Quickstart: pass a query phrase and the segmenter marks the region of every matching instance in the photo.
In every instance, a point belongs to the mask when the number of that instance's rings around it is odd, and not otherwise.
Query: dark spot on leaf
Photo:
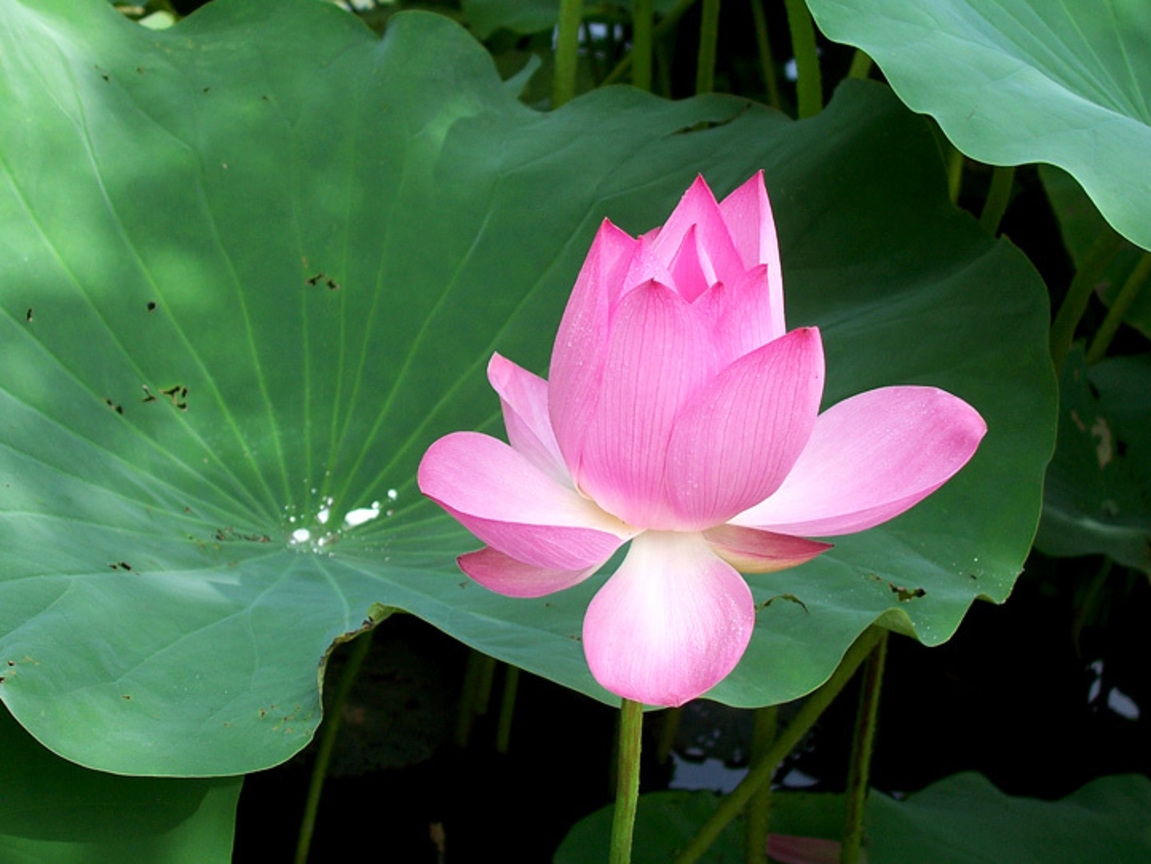
[[[469,584],[468,580],[466,580],[459,582],[458,585],[461,589],[465,589],[467,588]]]
[[[1115,443],[1117,456],[1121,458],[1124,457],[1127,451],[1127,443],[1120,439],[1116,439]]]
[[[324,273],[318,273],[306,279],[306,283],[310,286],[315,286],[321,281],[326,278]]]
[[[264,101],[269,101],[269,96],[265,94],[260,97]]]
[[[265,717],[267,713],[265,709],[261,708],[260,710],[259,708],[259,715],[261,718]]]
[[[141,66],[137,66],[139,67],[136,67],[136,71],[141,74],[143,74],[145,70],[145,67]]]
[[[2,684],[4,683],[6,679],[4,676],[0,676],[0,684]]]
[[[175,407],[182,411],[188,411],[187,397],[189,392],[187,387],[179,383],[168,388],[163,388],[159,392],[170,399]]]
[[[14,667],[16,665],[16,661],[9,660],[7,661],[6,661],[8,666],[10,667]]]
[[[210,90],[210,86],[208,86],[203,88],[201,92],[206,95]]]
[[[32,322],[34,315],[34,311],[32,307],[28,307],[26,314],[26,322]]]
[[[973,580],[977,580],[977,578],[976,574],[971,573],[973,574],[969,574],[969,579]]]
[[[924,588],[919,588],[909,589],[889,583],[890,588],[897,596],[898,602],[904,602],[925,596],[926,592]]]
[[[335,282],[330,276],[326,281],[325,285],[326,284],[329,290],[337,290],[341,287],[339,283]]]
[[[568,638],[574,641],[581,642],[582,642],[582,636],[573,634],[568,636]]]
[[[121,415],[125,414],[122,406],[113,402],[110,398],[105,398],[104,402],[107,406],[111,408],[117,413]]]
[[[146,308],[148,312],[154,311],[157,307],[156,301],[148,301],[146,304]]]
[[[146,385],[141,385],[145,395],[141,401],[145,403],[156,401],[156,396],[151,392],[150,388]],[[190,510],[186,511],[190,513]]]
[[[122,699],[131,701],[132,696],[126,694],[122,696]]]

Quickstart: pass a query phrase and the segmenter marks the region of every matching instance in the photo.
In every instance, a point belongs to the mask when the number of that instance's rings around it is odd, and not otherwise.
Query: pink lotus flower
[[[559,328],[546,381],[496,354],[488,365],[489,380],[500,397],[510,444],[472,431],[451,434],[432,444],[419,466],[419,487],[488,546],[459,558],[459,566],[475,581],[506,596],[539,597],[574,585],[594,574],[621,545],[632,541],[625,560],[590,602],[583,625],[583,645],[592,674],[605,688],[625,698],[653,705],[679,705],[709,690],[732,670],[746,649],[756,620],[753,597],[740,572],[763,573],[801,564],[831,547],[808,537],[846,534],[870,528],[909,509],[952,477],[971,457],[987,428],[975,409],[940,389],[916,386],[889,387],[858,394],[819,414],[824,368],[820,332],[813,326],[786,332],[775,226],[760,172],[719,204],[702,178],[695,180],[665,225],[636,239],[604,220],[583,265]]]

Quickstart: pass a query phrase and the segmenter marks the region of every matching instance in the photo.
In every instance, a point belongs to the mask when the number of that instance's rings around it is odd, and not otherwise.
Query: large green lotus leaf
[[[1040,177],[1059,225],[1061,237],[1077,269],[1083,267],[1093,246],[1110,227],[1074,178],[1062,170],[1049,165],[1043,165],[1039,167]],[[1145,253],[1141,248],[1122,240],[1119,247],[1094,287],[1100,299],[1110,307]],[[1124,316],[1124,321],[1140,330],[1146,336],[1151,337],[1151,291],[1141,291]]]
[[[234,819],[242,781],[238,778],[171,779],[122,777],[84,769],[55,755],[38,743],[0,706],[0,743],[5,757],[0,764],[0,859],[7,864],[118,864],[128,861],[159,862],[166,864],[226,864],[231,861]]]
[[[953,390],[983,411],[991,431],[971,465],[922,507],[794,571],[750,580],[764,605],[747,658],[713,696],[740,705],[792,700],[825,681],[852,640],[876,618],[933,644],[949,638],[975,596],[1004,600],[1023,562],[1038,519],[1041,479],[1054,434],[1054,390],[1046,348],[1047,302],[1038,276],[1008,243],[993,241],[947,202],[935,148],[923,123],[878,84],[847,85],[819,118],[803,123],[727,96],[671,104],[623,87],[593,92],[548,115],[519,106],[480,46],[448,19],[421,13],[396,16],[382,41],[343,11],[306,0],[220,0],[160,34],[132,25],[99,0],[29,0],[0,6],[0,562],[0,694],[18,720],[53,750],[91,767],[140,774],[240,773],[277,763],[307,744],[319,719],[318,679],[330,644],[380,617],[380,604],[412,612],[476,648],[605,701],[615,701],[589,675],[578,640],[586,602],[606,576],[538,601],[501,598],[462,577],[453,559],[479,544],[415,489],[416,464],[437,436],[466,427],[500,433],[498,401],[484,378],[492,350],[545,372],[553,333],[595,228],[606,215],[634,233],[660,224],[698,171],[722,194],[763,167],[777,211],[792,324],[820,323],[828,356],[828,403],[884,383],[931,383]]]
[[[944,864],[1016,864],[1020,862],[1144,862],[1151,856],[1151,835],[1146,829],[1146,814],[1151,806],[1151,781],[1141,775],[1117,775],[1096,779],[1057,802],[1005,795],[979,773],[961,773],[946,778],[900,801],[873,790],[867,803],[867,859],[875,864],[917,864],[928,861]],[[637,863],[670,861],[723,801],[712,792],[654,792],[640,797],[633,858]],[[844,801],[842,795],[778,792],[772,795],[771,826],[775,842],[799,850],[805,843],[812,860],[826,860],[820,840],[839,840],[844,822]],[[612,813],[608,806],[582,819],[565,838],[554,859],[555,864],[582,864],[601,860],[609,842]],[[723,832],[701,860],[705,862],[744,861],[742,822],[737,819]]]
[[[877,62],[895,90],[912,109],[934,115],[951,141],[966,155],[1001,166],[1043,161],[1061,167],[1075,176],[1114,228],[1137,245],[1151,249],[1151,158],[1151,5],[1144,0],[1108,0],[1102,3],[1054,2],[1050,0],[807,0],[818,25],[831,39],[864,48]]]
[[[1115,357],[1087,367],[1080,345],[1070,352],[1060,379],[1061,393],[1057,451],[1048,472],[1044,493],[1044,508],[1035,546],[1052,556],[1070,556],[1106,553],[1120,563],[1151,573],[1151,354]]]

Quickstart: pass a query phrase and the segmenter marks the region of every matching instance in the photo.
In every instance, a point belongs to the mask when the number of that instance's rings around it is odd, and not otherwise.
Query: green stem
[[[560,0],[559,16],[557,30],[552,105],[553,111],[574,98],[577,78],[579,35],[582,16],[582,0]]]
[[[475,707],[479,693],[483,667],[484,655],[480,652],[470,649],[468,655],[457,718],[455,733],[455,743],[458,748],[463,749],[467,747],[471,730],[476,712]]]
[[[617,757],[616,794],[611,837],[610,864],[630,864],[632,841],[638,801],[643,712],[642,703],[624,699],[621,705]]]
[[[767,864],[767,845],[769,834],[770,811],[772,790],[770,782],[762,784],[749,801],[745,822],[745,863],[750,864]],[[755,710],[751,747],[752,762],[757,761],[769,751],[775,740],[778,730],[778,706],[769,706]]]
[[[666,764],[672,749],[681,716],[681,707],[671,707],[662,712],[659,736],[656,755],[657,762],[661,765]]]
[[[1008,205],[1015,172],[1015,166],[996,166],[993,171],[990,187],[984,206],[979,218],[980,226],[993,235],[998,233],[1000,223]]]
[[[768,35],[766,16],[763,7],[762,0],[751,0],[751,6],[754,22],[758,55],[769,103],[773,107],[779,110],[782,105],[775,68]]]
[[[1151,272],[1151,252],[1145,252],[1121,289],[1107,313],[1087,352],[1086,363],[1091,364],[1103,359],[1111,342]]]
[[[506,755],[509,749],[511,729],[518,687],[520,668],[508,664],[505,669],[504,687],[498,721],[496,748],[498,753]]]
[[[862,634],[848,650],[837,668],[828,681],[810,695],[794,718],[782,731],[764,756],[752,765],[747,776],[724,800],[713,814],[674,860],[674,864],[687,864],[698,861],[728,824],[741,812],[761,785],[769,781],[779,763],[798,743],[839,693],[885,632],[882,628],[872,626]]]
[[[659,24],[655,26],[653,33],[655,43],[670,31],[696,0],[680,0],[677,4],[665,15],[661,19]],[[634,62],[633,53],[629,51],[603,80],[602,84],[606,85],[618,82],[628,71]]]
[[[866,52],[861,49],[857,49],[853,57],[848,73],[848,78],[865,79],[869,77],[873,64],[872,58]]]
[[[822,83],[813,22],[804,0],[785,0],[785,4],[797,70],[797,88],[798,118],[803,119],[817,115],[822,108]]]
[[[474,713],[479,716],[486,715],[490,704],[496,667],[498,662],[494,657],[481,654],[480,671],[475,701],[473,707]]]
[[[654,8],[653,0],[633,0],[633,47],[632,82],[635,87],[646,92],[652,92],[652,83]]]
[[[864,668],[846,791],[847,813],[840,860],[841,864],[857,864],[861,854],[865,809],[869,780],[869,770],[874,742],[880,693],[886,657],[888,636],[885,632],[870,654]]]
[[[322,789],[328,767],[341,722],[344,705],[371,644],[373,631],[368,630],[353,640],[348,658],[340,677],[331,703],[328,708],[320,730],[320,737],[316,757],[311,776],[294,859],[295,864],[306,864],[314,831]]]
[[[720,0],[703,0],[701,14],[695,95],[710,93],[713,91],[717,49]]]
[[[965,160],[964,154],[952,145],[946,144],[948,148],[947,165],[946,164],[949,200],[953,205],[957,205],[962,186],[962,179]]]
[[[1082,265],[1077,269],[1053,323],[1050,335],[1050,351],[1057,372],[1061,370],[1074,340],[1074,334],[1087,307],[1091,296],[1107,267],[1123,246],[1123,238],[1107,226],[1093,243]]]
[[[581,22],[581,31],[583,43],[586,47],[586,53],[593,81],[597,87],[602,83],[602,72],[598,58],[598,53],[596,47],[588,21],[585,20]],[[605,62],[610,61],[610,54],[605,57]]]

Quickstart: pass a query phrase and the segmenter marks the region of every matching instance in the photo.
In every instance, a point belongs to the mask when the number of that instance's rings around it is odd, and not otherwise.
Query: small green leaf
[[[1109,358],[1087,368],[1082,347],[1073,348],[1061,376],[1061,400],[1057,451],[1048,472],[1044,493],[1044,510],[1035,546],[1051,556],[1073,556],[1106,553],[1119,562],[1151,574],[1151,354]]]
[[[47,750],[15,722],[6,710],[0,708],[0,743],[5,757],[0,762],[0,859],[7,864],[122,864],[127,861],[158,862],[165,864],[226,864],[232,860],[233,825],[243,778],[193,779],[132,778],[91,771],[64,760]]]

